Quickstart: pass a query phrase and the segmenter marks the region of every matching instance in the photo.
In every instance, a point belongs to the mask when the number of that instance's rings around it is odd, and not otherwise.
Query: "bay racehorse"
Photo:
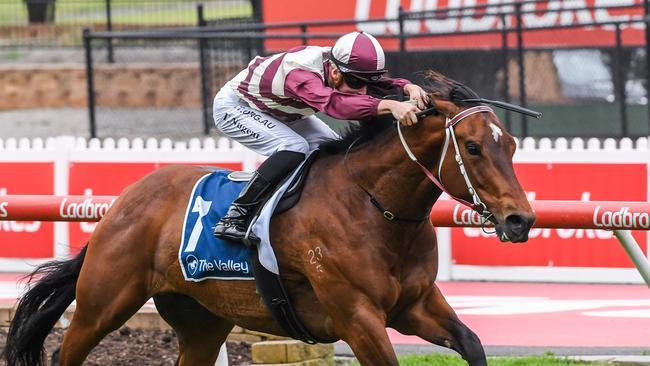
[[[437,73],[429,73],[425,87],[433,102],[433,112],[414,125],[397,131],[392,122],[368,121],[339,141],[326,143],[311,170],[299,203],[271,221],[271,236],[279,264],[281,278],[298,315],[310,333],[322,340],[347,342],[362,365],[399,365],[385,327],[458,351],[470,365],[487,365],[485,354],[478,337],[460,321],[435,284],[438,261],[435,230],[426,218],[444,188],[454,198],[470,201],[480,211],[489,211],[500,235],[514,242],[526,241],[535,216],[512,168],[515,141],[489,107],[475,102],[477,96],[470,89]],[[264,306],[252,280],[185,282],[178,261],[180,233],[186,205],[194,183],[207,172],[198,167],[176,166],[158,170],[127,187],[95,229],[86,247],[73,259],[44,264],[33,273],[34,282],[18,304],[3,354],[9,365],[42,365],[44,339],[69,304],[76,298],[76,310],[53,362],[62,365],[80,365],[102,338],[125,323],[152,296],[159,312],[177,333],[180,350],[177,365],[213,365],[219,349],[234,325],[277,335],[286,335]],[[377,207],[385,207],[397,217],[390,221]],[[428,173],[409,158],[409,154],[418,160]],[[442,183],[440,187],[431,183],[427,175]],[[368,198],[371,193],[380,204],[375,206]]]

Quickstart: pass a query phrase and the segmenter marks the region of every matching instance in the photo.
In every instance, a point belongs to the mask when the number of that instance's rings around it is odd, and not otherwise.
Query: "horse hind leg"
[[[77,286],[77,302],[74,314],[69,327],[66,331],[59,351],[58,364],[62,366],[81,365],[92,349],[110,332],[117,329],[122,325],[144,305],[150,296],[145,280],[146,275],[136,276],[127,271],[115,271],[110,261],[94,261],[83,268]],[[105,277],[110,273],[110,278]]]
[[[195,300],[187,296],[179,294],[166,293],[154,295],[154,301],[159,312],[163,319],[169,323],[177,334],[179,346],[179,356],[176,364],[180,366],[189,365],[214,365],[219,354],[220,348],[235,324],[210,312]]]
[[[404,334],[415,335],[434,344],[455,350],[467,361],[470,366],[487,366],[487,361],[483,347],[477,335],[464,324],[460,320],[444,298],[437,286],[433,284],[431,288],[396,319],[389,325]]]

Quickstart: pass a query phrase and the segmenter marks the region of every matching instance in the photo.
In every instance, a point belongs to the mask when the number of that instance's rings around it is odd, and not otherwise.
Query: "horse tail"
[[[27,277],[29,289],[19,301],[8,331],[6,345],[2,355],[6,361],[8,366],[42,366],[45,353],[43,345],[47,336],[67,308],[76,297],[76,285],[85,256],[87,244],[77,256],[70,260],[52,261],[39,266]]]

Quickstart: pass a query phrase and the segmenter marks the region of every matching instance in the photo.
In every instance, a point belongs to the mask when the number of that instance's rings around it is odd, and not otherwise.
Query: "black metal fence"
[[[222,24],[243,19],[261,21],[260,0],[44,0],[0,0],[0,47],[80,47],[82,43],[81,36],[83,28],[89,27],[95,31],[130,30],[170,27],[197,26],[197,17],[196,8],[198,4],[203,4],[204,16],[217,24]]]
[[[93,73],[101,64],[108,39],[116,48],[117,65],[123,60],[152,59],[173,41],[186,57],[185,62],[201,74],[188,88],[197,88],[201,105],[172,108],[165,116],[179,113],[192,129],[200,129],[207,134],[213,124],[211,120],[211,100],[220,86],[243,68],[255,56],[278,51],[278,42],[285,47],[302,44],[331,45],[340,34],[341,26],[362,26],[380,22],[397,24],[398,33],[377,36],[395,47],[387,52],[387,64],[394,74],[422,83],[422,70],[435,69],[472,87],[484,97],[514,102],[540,110],[546,114],[542,121],[531,121],[525,117],[499,112],[510,130],[517,136],[612,137],[650,136],[650,110],[648,106],[648,37],[640,44],[626,42],[623,36],[625,29],[635,27],[647,30],[646,18],[634,17],[625,20],[527,28],[521,21],[522,17],[536,10],[525,10],[524,5],[531,2],[519,2],[493,9],[486,5],[457,9],[443,9],[426,12],[400,12],[397,19],[344,20],[303,23],[230,25],[141,32],[88,32],[85,37],[86,51],[89,58],[89,104],[92,136],[98,135],[98,126],[119,120],[128,125],[138,124],[138,117],[129,123],[126,117],[140,115],[117,108],[105,108],[95,97],[103,91],[95,86]],[[408,32],[404,29],[410,20],[461,18],[467,9],[488,12],[501,20],[497,30],[463,32]],[[595,45],[557,48],[534,43],[538,32],[556,32],[564,37],[580,38],[588,36],[578,30],[587,27],[607,27],[611,31]],[[487,36],[497,39],[496,46],[477,49],[422,47],[422,43],[433,45],[440,39],[452,37],[471,45],[474,38]],[[639,8],[639,6],[608,6],[612,9]],[[577,45],[591,43],[573,39]],[[122,110],[117,119],[115,110]]]

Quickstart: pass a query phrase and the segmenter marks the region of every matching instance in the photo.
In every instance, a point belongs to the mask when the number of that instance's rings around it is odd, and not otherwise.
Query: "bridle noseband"
[[[409,147],[401,131],[401,123],[397,123],[398,134],[401,142],[409,158],[419,166],[427,177],[442,191],[455,200],[477,211],[482,216],[483,220],[489,220],[493,215],[481,200],[476,190],[473,186],[466,171],[454,130],[454,126],[469,116],[480,113],[495,113],[490,107],[483,105],[479,105],[462,111],[451,118],[446,117],[445,128],[445,139],[438,166],[438,179],[422,164],[417,159]],[[455,159],[473,202],[473,204],[453,195],[445,188],[442,182],[442,166],[451,140],[453,142],[455,153]],[[421,112],[420,118],[432,113],[424,114],[429,111],[428,109]]]

